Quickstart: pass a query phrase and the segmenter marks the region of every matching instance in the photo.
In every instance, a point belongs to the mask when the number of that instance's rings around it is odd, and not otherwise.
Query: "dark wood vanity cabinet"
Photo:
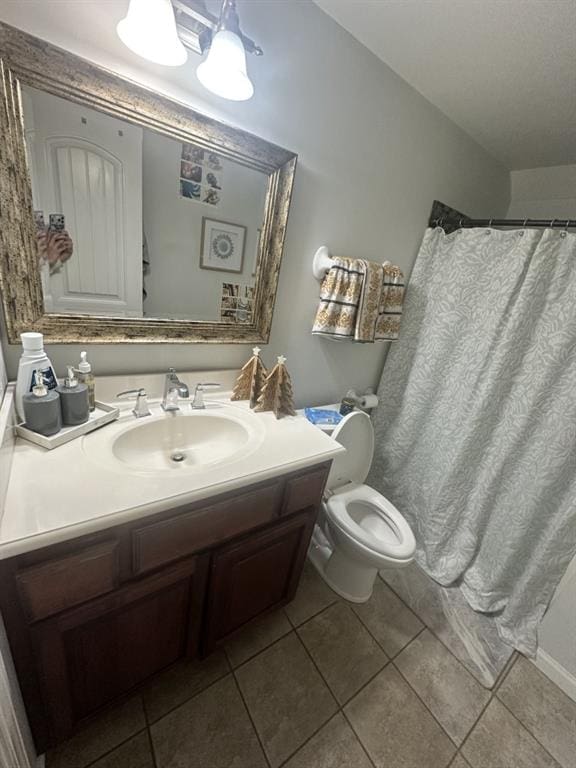
[[[144,579],[129,584],[100,597],[33,625],[31,631],[36,660],[42,675],[47,706],[53,712],[52,729],[56,739],[65,738],[82,719],[118,698],[152,675],[185,656],[192,656],[197,652],[208,560],[206,555],[180,562]]]
[[[291,600],[297,587],[330,465],[326,463],[230,493],[11,558],[0,562],[0,606],[36,744],[40,752],[70,736],[86,718],[130,692],[179,659],[209,654],[222,640],[254,618]]]
[[[204,652],[212,651],[217,642],[263,612],[287,602],[292,598],[296,589],[315,520],[315,515],[305,512],[287,519],[283,522],[245,539],[220,548],[212,557],[206,624],[204,634]]]

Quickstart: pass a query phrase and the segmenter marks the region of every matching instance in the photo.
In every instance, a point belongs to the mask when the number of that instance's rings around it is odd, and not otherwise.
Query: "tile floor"
[[[340,601],[307,565],[296,599],[288,606],[249,627],[205,661],[180,664],[164,673],[145,689],[47,755],[47,768],[524,768],[576,768],[576,705],[524,658],[516,657],[493,691],[485,688],[380,578],[370,603],[357,607]]]
[[[458,587],[443,587],[427,576],[414,562],[407,568],[381,570],[380,575],[405,604],[411,608],[435,635],[464,665],[485,687],[492,688],[501,675],[513,653],[513,649],[500,638],[495,623],[489,616],[476,612],[469,606]]]

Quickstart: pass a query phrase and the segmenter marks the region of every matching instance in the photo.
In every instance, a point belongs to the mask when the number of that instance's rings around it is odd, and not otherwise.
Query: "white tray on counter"
[[[51,436],[44,436],[29,429],[22,423],[15,426],[15,431],[17,435],[40,446],[49,450],[53,449],[109,423],[118,419],[120,412],[119,408],[95,401],[95,410],[91,412],[88,421],[76,426],[64,427],[56,434]]]

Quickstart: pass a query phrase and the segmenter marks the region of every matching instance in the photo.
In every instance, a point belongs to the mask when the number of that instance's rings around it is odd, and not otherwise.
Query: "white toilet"
[[[331,436],[346,448],[346,452],[335,457],[327,483],[325,497],[319,519],[313,534],[308,554],[309,558],[328,585],[338,594],[347,600],[358,603],[366,602],[371,596],[375,579],[380,568],[403,567],[413,562],[416,544],[411,528],[398,510],[382,495],[364,483],[372,462],[374,447],[374,433],[370,419],[364,412],[356,411],[346,416],[334,430]]]

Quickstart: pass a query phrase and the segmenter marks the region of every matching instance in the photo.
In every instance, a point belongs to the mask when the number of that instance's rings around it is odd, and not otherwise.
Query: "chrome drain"
[[[186,454],[181,452],[175,452],[170,457],[172,461],[178,463],[183,462],[186,458]]]

